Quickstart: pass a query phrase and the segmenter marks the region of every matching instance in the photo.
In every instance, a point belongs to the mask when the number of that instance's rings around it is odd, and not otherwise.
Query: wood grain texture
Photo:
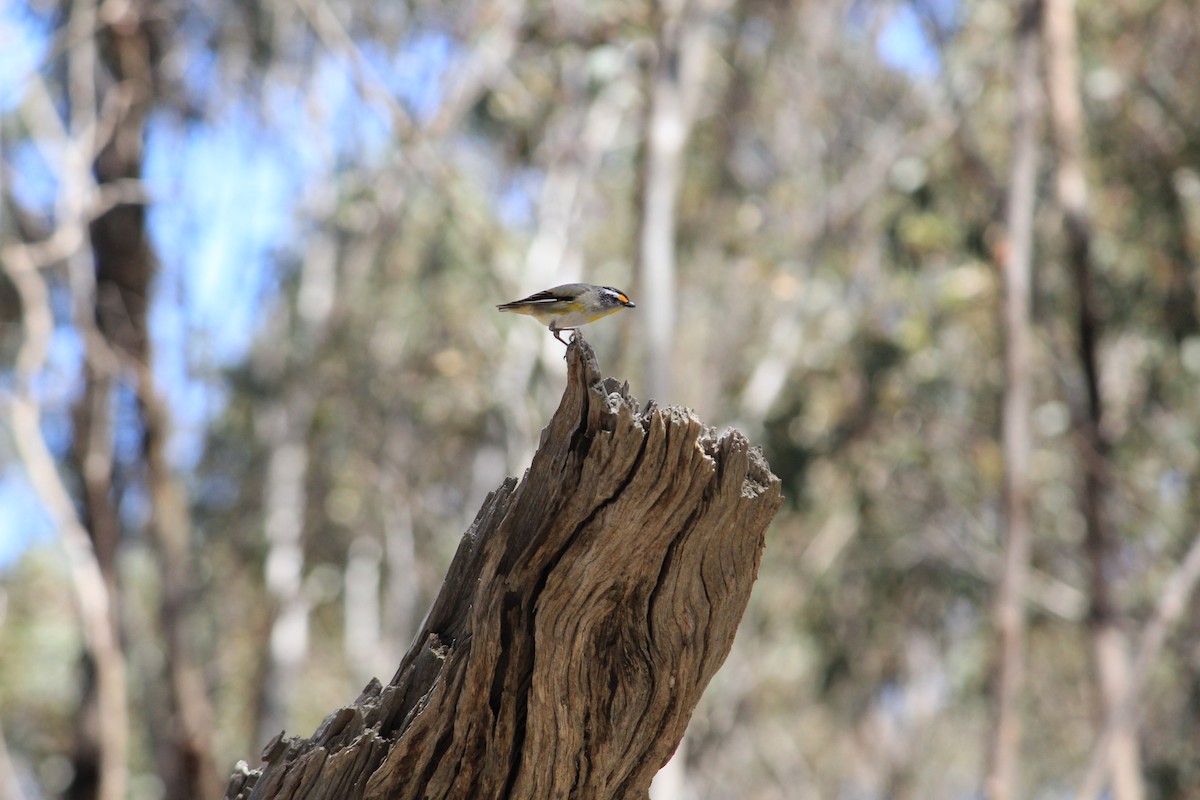
[[[262,770],[240,770],[231,781],[226,798],[613,798],[646,797],[651,779],[675,750],[701,693],[728,653],[758,571],[766,528],[781,503],[778,479],[737,430],[717,436],[688,410],[639,407],[626,386],[601,377],[591,348],[579,338],[568,349],[568,382],[563,398],[521,483],[509,479],[488,497],[461,542],[441,590],[412,646],[386,688],[374,680],[354,703],[331,714],[310,738],[278,740],[267,747]]]

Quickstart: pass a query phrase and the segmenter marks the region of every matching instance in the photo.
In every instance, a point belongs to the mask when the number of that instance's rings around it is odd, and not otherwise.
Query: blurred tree
[[[1084,482],[1078,504],[1085,523],[1084,551],[1091,568],[1088,615],[1101,718],[1114,716],[1123,696],[1129,692],[1131,663],[1126,636],[1118,620],[1120,612],[1114,594],[1119,553],[1105,497],[1105,474],[1113,446],[1103,426],[1105,412],[1099,360],[1099,342],[1103,328],[1094,287],[1094,231],[1086,177],[1084,136],[1075,9],[1072,0],[1046,0],[1047,84],[1055,147],[1055,183],[1058,202],[1063,215],[1067,263],[1076,291],[1076,347],[1084,384],[1085,403],[1076,403],[1075,415]],[[1115,800],[1140,800],[1144,796],[1141,760],[1135,727],[1124,726],[1115,731],[1110,745],[1112,790]]]
[[[120,605],[121,583],[118,552],[126,522],[119,516],[125,470],[143,469],[150,512],[149,526],[160,565],[160,636],[165,645],[163,671],[154,681],[164,687],[166,709],[140,708],[147,725],[163,731],[155,753],[163,783],[175,788],[178,797],[215,797],[221,791],[212,752],[213,724],[208,692],[188,644],[190,607],[188,561],[191,544],[185,496],[164,456],[171,418],[156,388],[147,319],[153,260],[145,235],[145,212],[139,192],[145,123],[159,88],[155,67],[162,53],[163,17],[148,21],[137,7],[117,8],[81,1],[64,6],[60,82],[39,85],[40,99],[25,109],[66,157],[57,168],[58,199],[52,228],[40,242],[12,246],[10,273],[21,292],[26,320],[26,352],[48,346],[52,309],[39,271],[66,259],[72,318],[83,345],[81,393],[72,411],[72,460],[80,493],[79,521],[53,468],[42,455],[44,444],[30,439],[19,449],[41,497],[65,529],[83,526],[65,541],[77,554],[76,585],[83,618],[94,604],[104,618],[88,624],[68,798],[120,798],[126,796],[128,717]],[[117,452],[122,432],[114,428],[114,410],[123,391],[137,398],[142,442],[137,457]],[[31,405],[26,419],[18,414],[24,403],[37,403],[32,390],[14,404],[14,425],[23,438],[40,436],[38,413]],[[35,379],[38,366],[27,365],[26,380]],[[8,193],[5,203],[20,209],[19,199]],[[91,576],[94,563],[104,587]]]
[[[48,42],[0,104],[4,194],[0,351],[13,362],[4,379],[15,465],[72,464],[76,407],[112,452],[93,447],[93,469],[111,461],[111,492],[102,497],[75,478],[35,484],[69,543],[75,515],[118,525],[117,582],[128,682],[151,701],[133,707],[126,764],[135,793],[153,794],[156,746],[166,741],[166,640],[141,615],[168,574],[152,536],[147,429],[132,371],[117,374],[106,410],[88,401],[81,344],[95,319],[84,230],[98,212],[139,199],[163,269],[146,311],[157,392],[177,419],[198,420],[173,461],[190,506],[189,630],[214,707],[218,763],[255,750],[280,728],[309,729],[373,675],[392,671],[480,499],[528,461],[563,380],[562,348],[535,324],[490,313],[495,302],[578,278],[640,291],[635,276],[663,5],[609,2],[362,3],[355,0],[305,0],[293,4],[217,3],[130,9],[153,24],[155,91],[143,123],[142,178],[120,178],[57,209],[58,173],[87,181],[95,152],[75,149],[68,63],[93,39],[66,28],[88,4],[7,4],[3,13]],[[1018,7],[993,0],[795,3],[709,3],[686,144],[675,166],[672,382],[661,397],[761,439],[786,495],[739,641],[696,712],[688,736],[688,786],[700,796],[967,796],[980,788],[993,715],[988,688],[1004,553],[1004,267],[1008,264]],[[1195,795],[1200,769],[1193,742],[1200,628],[1192,618],[1160,613],[1167,595],[1192,597],[1183,567],[1198,528],[1200,330],[1195,267],[1200,236],[1200,101],[1190,80],[1200,69],[1193,2],[1078,4],[1076,98],[1088,208],[1096,414],[1090,415],[1064,203],[1038,205],[1031,224],[1037,274],[1031,288],[1028,618],[1017,797],[1046,794],[1087,774],[1117,714],[1094,705],[1089,611],[1097,597],[1084,553],[1088,479],[1104,503],[1110,623],[1140,649],[1153,630],[1163,643],[1139,687],[1134,737],[1146,797]],[[31,554],[7,574],[6,658],[0,662],[0,699],[13,766],[59,793],[79,677],[37,670],[80,643],[61,623],[63,581]],[[607,374],[638,378],[649,354],[645,297],[636,310],[589,333]],[[98,140],[127,113],[101,37]],[[1073,418],[1097,427],[1108,451],[1096,464],[1080,444]],[[1035,174],[1037,196],[1053,196],[1063,160],[1057,155]],[[249,229],[274,237],[261,261],[233,243]],[[220,133],[256,145],[248,158],[222,149]],[[207,319],[193,311],[204,288],[221,301]],[[260,198],[286,203],[269,226]],[[231,338],[240,345],[222,360],[211,353]]]
[[[997,636],[994,699],[995,721],[984,788],[987,796],[996,800],[1008,800],[1020,796],[1018,778],[1021,747],[1021,702],[1026,662],[1026,598],[1032,534],[1030,516],[1031,475],[1032,327],[1033,240],[1042,109],[1038,77],[1039,51],[1042,10],[1040,2],[1025,2],[1017,21],[1013,92],[1015,105],[1011,173],[1006,216],[1007,238],[1003,248],[1005,373],[1003,408],[1004,499],[1003,568],[999,577],[994,611]]]

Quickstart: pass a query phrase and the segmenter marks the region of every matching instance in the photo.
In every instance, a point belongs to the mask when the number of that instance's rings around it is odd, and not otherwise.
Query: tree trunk
[[[1014,140],[1007,214],[1008,241],[1002,257],[1005,283],[1004,333],[1005,337],[1005,387],[1003,405],[1003,443],[1005,466],[1003,568],[999,576],[993,614],[997,635],[997,651],[993,695],[993,722],[984,792],[990,800],[1010,800],[1018,796],[1021,732],[1020,703],[1025,671],[1026,598],[1031,544],[1031,476],[1032,445],[1031,424],[1032,390],[1030,368],[1033,340],[1031,315],[1034,232],[1041,106],[1038,83],[1038,52],[1041,5],[1035,0],[1024,4],[1017,31],[1014,82],[1015,109]]]
[[[1084,552],[1091,566],[1089,620],[1101,719],[1118,719],[1122,698],[1131,692],[1131,655],[1114,593],[1121,547],[1105,502],[1110,489],[1105,478],[1112,444],[1103,426],[1104,404],[1101,388],[1099,348],[1103,325],[1094,288],[1093,225],[1086,176],[1086,147],[1074,1],[1048,0],[1046,7],[1047,86],[1056,160],[1055,169],[1056,194],[1063,214],[1068,266],[1078,294],[1077,329],[1079,362],[1083,376],[1086,401],[1076,412],[1080,455],[1084,470],[1080,507],[1085,524]],[[1111,729],[1109,749],[1112,796],[1117,800],[1141,800],[1145,795],[1137,727],[1133,719]]]
[[[691,133],[706,66],[705,51],[710,24],[705,3],[690,3],[686,0],[671,0],[658,4],[659,30],[656,57],[648,91],[649,107],[645,122],[639,229],[639,266],[645,330],[645,383],[650,399],[670,397],[672,388],[672,344],[675,339],[676,261],[677,209],[684,173],[685,148]]]
[[[677,408],[639,410],[626,385],[601,377],[591,348],[579,338],[568,349],[568,387],[522,482],[510,479],[488,497],[460,544],[438,597],[389,686],[372,681],[354,703],[330,714],[310,739],[273,740],[260,770],[238,769],[226,798],[607,798],[646,797],[651,780],[676,747],[702,691],[727,655],[757,574],[766,528],[781,503],[779,482],[741,434],[732,430],[718,437],[688,411]]]

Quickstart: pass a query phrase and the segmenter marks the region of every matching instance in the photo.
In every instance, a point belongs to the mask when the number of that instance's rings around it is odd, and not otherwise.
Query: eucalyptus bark
[[[737,430],[717,436],[686,409],[649,406],[641,411],[625,385],[601,377],[591,348],[578,337],[567,350],[567,388],[521,483],[509,478],[488,497],[461,542],[438,597],[389,685],[373,680],[355,702],[330,714],[311,737],[273,740],[264,754],[266,766],[252,772],[242,765],[231,781],[226,798],[611,798],[646,797],[652,777],[674,752],[701,693],[728,653],[760,564],[766,528],[781,504],[779,481]]]
[[[706,67],[705,50],[710,27],[708,3],[671,0],[659,4],[658,36],[655,62],[647,92],[649,107],[645,122],[639,229],[639,267],[646,336],[645,382],[651,399],[671,396],[673,362],[670,353],[675,336],[676,266],[676,243],[679,194],[683,183],[685,149],[691,134]]]
[[[84,519],[113,600],[113,627],[118,628],[116,607],[119,579],[115,555],[124,524],[119,519],[113,451],[112,396],[119,388],[131,386],[136,394],[142,428],[142,460],[151,513],[148,529],[155,546],[160,578],[159,620],[164,644],[164,681],[168,689],[166,713],[147,705],[151,725],[161,727],[152,737],[160,777],[179,800],[206,800],[220,796],[221,782],[213,751],[214,716],[199,659],[194,652],[192,534],[186,494],[166,455],[171,429],[171,411],[156,383],[148,316],[152,282],[157,269],[147,234],[147,210],[141,198],[115,203],[89,221],[91,265],[82,249],[72,262],[72,290],[77,305],[76,324],[84,334],[83,393],[74,413],[74,451],[82,480]],[[87,36],[76,45],[97,50],[71,79],[80,100],[71,112],[103,127],[107,136],[91,143],[96,149],[92,168],[98,189],[141,181],[145,129],[159,90],[158,60],[168,37],[162,20],[130,5],[106,15],[91,7]],[[102,793],[93,763],[115,723],[100,718],[91,726],[81,725],[74,763],[75,776],[67,797],[89,799]],[[85,721],[97,708],[89,685],[85,684],[80,714]]]
[[[1080,457],[1084,468],[1080,507],[1085,523],[1084,553],[1091,567],[1088,616],[1101,719],[1118,718],[1123,698],[1131,691],[1131,658],[1127,638],[1121,627],[1114,591],[1120,546],[1105,504],[1106,480],[1111,442],[1103,427],[1104,406],[1101,388],[1099,344],[1103,326],[1094,289],[1093,224],[1085,170],[1086,148],[1080,81],[1076,12],[1073,0],[1046,0],[1047,81],[1056,160],[1056,193],[1063,217],[1067,264],[1077,292],[1077,351],[1086,400],[1076,414]],[[1109,744],[1111,788],[1115,800],[1140,800],[1145,795],[1136,725],[1132,719],[1112,729]]]
[[[993,613],[997,634],[997,659],[993,697],[994,723],[984,791],[989,800],[1010,800],[1018,795],[1021,731],[1020,700],[1024,682],[1026,651],[1026,600],[1031,542],[1031,415],[1032,393],[1030,366],[1032,347],[1031,313],[1032,265],[1041,104],[1038,83],[1038,32],[1040,24],[1040,2],[1026,2],[1017,28],[1014,91],[1016,105],[1013,152],[1007,214],[1009,242],[1004,254],[1005,305],[1004,310],[1005,359],[1005,387],[1003,403],[1003,445],[1005,461],[1005,526],[1003,567],[999,579]]]

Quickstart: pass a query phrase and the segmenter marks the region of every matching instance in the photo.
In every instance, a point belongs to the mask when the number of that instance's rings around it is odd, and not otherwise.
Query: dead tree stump
[[[523,480],[508,479],[485,502],[460,544],[438,597],[389,685],[372,681],[354,703],[330,714],[310,738],[275,739],[266,749],[263,768],[250,771],[240,764],[226,792],[229,800],[387,798],[645,798],[652,778],[674,752],[703,690],[729,652],[759,567],[766,528],[781,503],[779,481],[737,430],[716,435],[686,409],[649,407],[640,412],[626,385],[601,377],[592,349],[580,338],[569,347],[567,389]]]

